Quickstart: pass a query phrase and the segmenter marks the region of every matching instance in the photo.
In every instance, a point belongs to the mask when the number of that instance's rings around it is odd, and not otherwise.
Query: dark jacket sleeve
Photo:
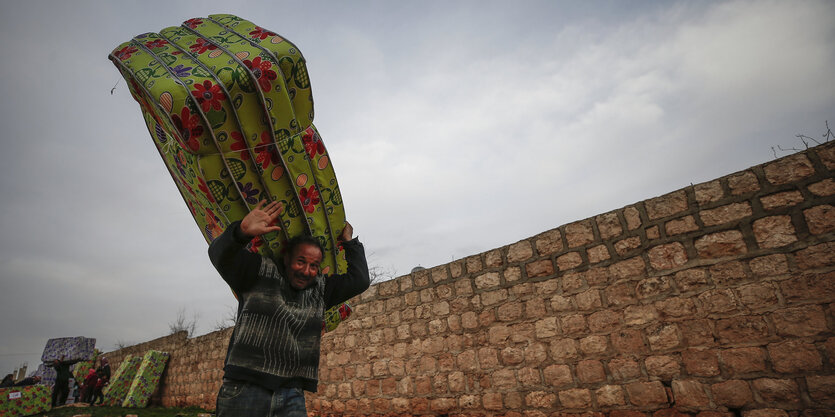
[[[247,251],[245,247],[251,239],[240,231],[240,222],[234,222],[228,226],[224,232],[210,244],[208,252],[211,262],[236,295],[246,292],[257,280],[261,264],[261,256]]]
[[[370,280],[368,268],[363,245],[356,237],[355,239],[343,243],[343,248],[346,252],[347,269],[346,273],[332,276],[326,279],[325,297],[325,301],[328,308],[344,302],[353,297],[360,294],[370,287]]]

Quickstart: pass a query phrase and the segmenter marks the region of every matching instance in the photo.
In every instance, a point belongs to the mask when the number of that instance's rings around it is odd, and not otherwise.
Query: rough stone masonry
[[[835,416],[835,174],[835,143],[829,143],[768,163],[550,230],[528,239],[376,285],[354,302],[355,315],[323,340],[319,393],[308,396],[308,408],[314,415],[401,416],[432,415],[532,417],[572,415],[626,417],[652,416],[745,417]],[[164,405],[214,407],[229,330],[191,339],[175,335],[128,349],[149,349],[156,344],[169,344],[172,358],[156,401]],[[118,359],[123,351],[107,354]]]

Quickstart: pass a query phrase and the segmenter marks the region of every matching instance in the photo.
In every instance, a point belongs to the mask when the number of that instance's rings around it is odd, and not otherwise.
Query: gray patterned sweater
[[[239,221],[230,225],[209,247],[209,256],[214,266],[238,297],[237,321],[229,344],[223,377],[251,382],[271,390],[294,387],[313,392],[317,391],[322,323],[325,310],[363,292],[371,285],[363,246],[356,238],[343,244],[348,264],[347,273],[324,278],[321,274],[304,290],[294,290],[284,278],[283,264],[246,250],[245,246],[251,240],[240,232]]]

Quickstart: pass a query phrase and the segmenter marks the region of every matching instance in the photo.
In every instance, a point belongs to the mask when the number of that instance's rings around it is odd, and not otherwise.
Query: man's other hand
[[[338,241],[343,242],[350,241],[352,238],[353,233],[353,229],[351,225],[346,220],[346,224],[341,233],[341,234],[337,237]]]

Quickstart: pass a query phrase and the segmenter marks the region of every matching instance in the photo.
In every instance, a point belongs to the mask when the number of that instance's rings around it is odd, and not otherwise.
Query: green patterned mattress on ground
[[[123,407],[130,408],[142,408],[147,406],[149,399],[156,389],[169,357],[168,353],[151,350],[145,354],[133,380],[130,388],[122,404]]]
[[[282,230],[252,240],[249,250],[277,258],[283,243],[295,235],[309,234],[317,238],[325,249],[322,270],[325,275],[344,273],[347,268],[344,255],[336,240],[345,224],[344,208],[332,163],[313,121],[313,100],[305,59],[295,45],[277,34],[233,15],[218,14],[186,20],[182,25],[139,35],[115,48],[109,56],[126,80],[131,93],[138,103],[153,141],[205,239],[210,243],[230,223],[241,219],[261,200],[278,201],[281,205],[279,220]]]
[[[27,416],[45,412],[51,410],[51,389],[45,385],[38,384],[29,386],[4,388],[0,388],[0,416],[5,417]]]
[[[104,388],[103,393],[104,397],[103,404],[113,406],[121,406],[127,394],[131,387],[143,358],[127,355],[123,360],[118,368],[112,376],[109,384]]]

